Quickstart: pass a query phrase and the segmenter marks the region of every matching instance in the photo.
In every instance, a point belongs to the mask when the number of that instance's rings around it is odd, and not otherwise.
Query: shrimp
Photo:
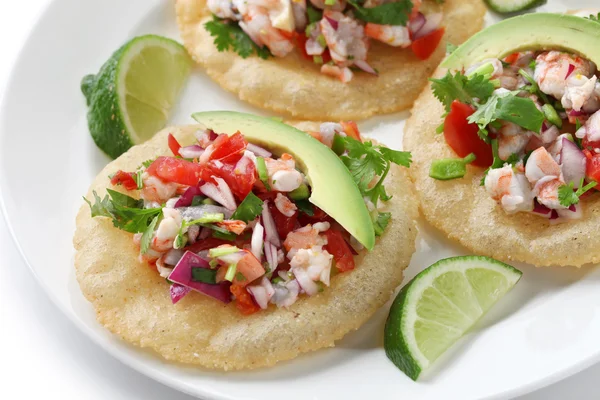
[[[553,143],[560,134],[560,131],[557,126],[553,125],[551,127],[541,132],[541,139],[543,144],[546,145]]]
[[[600,141],[600,111],[596,111],[576,133],[575,136],[581,139],[586,138],[588,142],[596,142]]]
[[[331,5],[327,5],[325,4],[325,0],[310,0],[311,4],[315,7],[322,10],[326,8],[330,10],[337,11],[343,11],[346,7],[346,0],[335,0],[335,2]]]
[[[574,75],[576,76],[572,76],[567,80],[567,84],[564,95],[561,100],[562,106],[566,109],[571,109],[579,111],[591,100],[595,93],[597,82],[597,77],[593,75],[591,79],[579,74]]]
[[[353,76],[352,72],[349,68],[345,67],[340,67],[333,65],[324,64],[321,68],[320,72],[326,75],[339,79],[341,82],[346,83],[352,80]]]
[[[234,11],[234,3],[230,0],[207,0],[207,6],[211,13],[215,15],[220,18],[227,19],[235,20],[239,20],[240,14],[235,12]]]
[[[311,225],[309,224],[288,234],[284,242],[284,246],[288,252],[288,258],[291,258],[290,254],[293,249],[300,249],[302,248],[307,249],[315,246],[324,245],[327,243],[326,239],[319,235],[320,229],[316,229]]]
[[[503,121],[500,130],[499,128],[498,145],[499,143],[498,151],[501,159],[505,160],[513,154],[522,152],[524,150],[528,143],[532,134],[519,126],[511,122]]]
[[[410,38],[409,28],[405,26],[382,25],[371,23],[367,23],[364,30],[365,35],[394,47],[400,47],[405,48],[410,46],[412,42]]]
[[[279,57],[284,57],[293,50],[294,45],[290,37],[284,36],[281,31],[273,27],[269,16],[269,12],[266,8],[254,5],[248,5],[247,11],[239,25],[250,37],[258,46],[267,46],[273,55]]]
[[[291,156],[284,154],[279,161],[271,158],[265,158],[269,180],[269,184],[274,190],[282,192],[290,192],[298,188],[303,183],[304,179],[302,173],[295,169],[295,162]]]
[[[299,249],[290,261],[291,271],[297,276],[298,269],[303,269],[312,281],[320,281],[329,287],[330,279],[330,274],[333,256],[320,246],[315,246],[309,249]]]
[[[510,165],[505,165],[504,167],[490,170],[485,179],[485,186],[487,191],[495,201],[499,202],[505,211],[510,214],[522,211],[533,211],[533,201],[534,197],[532,193],[531,188],[524,174],[520,173],[515,173]]]
[[[320,141],[329,147],[332,147],[333,141],[335,134],[341,135],[341,136],[345,137],[346,135],[341,124],[332,122],[328,122],[320,124],[320,137],[321,137]]]
[[[548,151],[544,147],[540,147],[532,152],[527,162],[525,175],[531,184],[535,184],[540,180],[546,176],[561,177],[562,173],[561,168]]]
[[[333,61],[340,67],[347,67],[353,64],[353,60],[366,60],[369,42],[364,33],[364,28],[355,20],[339,12],[325,10],[324,17],[320,22],[320,28],[329,49]],[[332,26],[332,20],[337,22],[337,30]]]
[[[561,209],[568,208],[559,203],[558,191],[559,187],[565,184],[563,180],[556,176],[545,176],[536,183],[533,190],[534,195],[537,197],[538,202],[542,204],[551,209]]]
[[[534,73],[534,79],[538,84],[542,92],[553,96],[558,99],[562,99],[565,94],[567,86],[568,78],[572,76],[582,75],[588,78],[591,77],[595,69],[592,63],[577,56],[572,56],[568,54],[557,51],[551,51],[539,54],[536,60],[536,67]]]
[[[217,222],[216,225],[221,228],[225,229],[238,235],[242,234],[245,229],[247,225],[244,221],[238,220],[225,220],[221,222]]]
[[[173,248],[173,243],[180,230],[182,222],[182,217],[179,211],[176,209],[163,208],[163,217],[151,241],[150,248],[157,252],[165,252]]]
[[[285,196],[280,193],[278,193],[274,201],[276,208],[284,215],[288,217],[292,217],[295,213],[297,209],[297,206]]]
[[[168,183],[163,181],[159,178],[145,172],[142,174],[143,188],[140,194],[141,198],[149,202],[154,202],[163,203],[173,197],[177,191],[179,184],[170,182]]]

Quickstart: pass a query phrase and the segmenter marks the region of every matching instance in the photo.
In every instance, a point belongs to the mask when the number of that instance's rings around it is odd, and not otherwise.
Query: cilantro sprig
[[[334,138],[334,146],[336,153],[341,154],[340,158],[350,172],[362,195],[371,201],[377,209],[378,200],[387,201],[393,197],[388,195],[384,185],[384,181],[393,163],[401,166],[409,167],[412,161],[410,152],[393,150],[383,146],[375,145],[370,141],[363,143],[350,137],[343,137],[336,134]],[[375,211],[371,213],[376,235],[381,235],[389,222],[391,214]],[[375,185],[370,184],[376,179]]]
[[[460,72],[454,74],[448,72],[443,78],[437,79],[429,79],[432,83],[431,87],[435,96],[444,105],[447,112],[450,112],[452,101],[457,100],[466,104],[475,105],[480,103],[484,103],[487,99],[491,97],[495,88],[491,82],[482,75],[476,74],[472,76],[468,77]]]
[[[584,180],[582,177],[579,187],[579,189],[575,190],[573,181],[567,185],[563,185],[558,188],[558,196],[560,204],[565,207],[569,207],[573,205],[578,204],[580,200],[580,196],[593,188],[597,186],[597,182],[593,181],[584,186]]]
[[[272,55],[266,46],[260,47],[241,29],[237,23],[230,23],[213,15],[213,20],[205,23],[205,28],[214,39],[214,44],[219,52],[227,51],[231,49],[243,58],[246,58],[254,54],[263,59],[267,59]]]
[[[383,4],[382,5],[370,8],[366,8],[361,6],[358,1],[352,0],[348,0],[348,2],[354,9],[354,15],[356,18],[364,21],[382,25],[397,25],[406,26],[408,22],[413,8],[413,4],[411,0],[400,0],[396,2]]]

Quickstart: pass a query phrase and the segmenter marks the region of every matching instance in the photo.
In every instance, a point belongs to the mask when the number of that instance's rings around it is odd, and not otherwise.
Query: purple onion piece
[[[190,288],[176,283],[173,283],[170,287],[170,295],[172,303],[173,304],[175,304],[188,294],[191,290]]]
[[[173,207],[178,208],[183,207],[187,207],[191,205],[195,196],[202,195],[201,191],[200,191],[199,187],[202,183],[202,181],[196,186],[190,186],[178,200]]]

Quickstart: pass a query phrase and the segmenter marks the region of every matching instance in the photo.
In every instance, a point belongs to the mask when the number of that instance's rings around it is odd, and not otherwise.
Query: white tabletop
[[[153,400],[157,399],[190,400],[190,397],[157,383],[129,368],[107,354],[86,337],[52,304],[22,260],[7,229],[4,219],[0,217],[0,340],[2,351],[0,370],[3,398],[14,399],[60,398],[64,400],[74,399],[103,400],[138,399]],[[4,87],[11,67],[31,27],[50,0],[4,1],[0,3],[0,90]],[[561,400],[567,398],[583,400],[598,398],[596,381],[600,376],[600,364],[568,379],[536,392],[520,398],[520,400]],[[32,240],[44,240],[32,232]]]

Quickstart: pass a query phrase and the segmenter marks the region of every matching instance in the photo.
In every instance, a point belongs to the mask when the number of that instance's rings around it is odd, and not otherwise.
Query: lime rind
[[[414,381],[436,359],[462,336],[502,297],[518,282],[522,274],[517,269],[493,259],[481,256],[466,256],[442,259],[420,273],[400,291],[391,308],[385,330],[385,351],[390,359]]]
[[[514,13],[531,9],[537,7],[541,6],[547,3],[547,0],[485,0],[486,4],[494,11],[501,14]]]

